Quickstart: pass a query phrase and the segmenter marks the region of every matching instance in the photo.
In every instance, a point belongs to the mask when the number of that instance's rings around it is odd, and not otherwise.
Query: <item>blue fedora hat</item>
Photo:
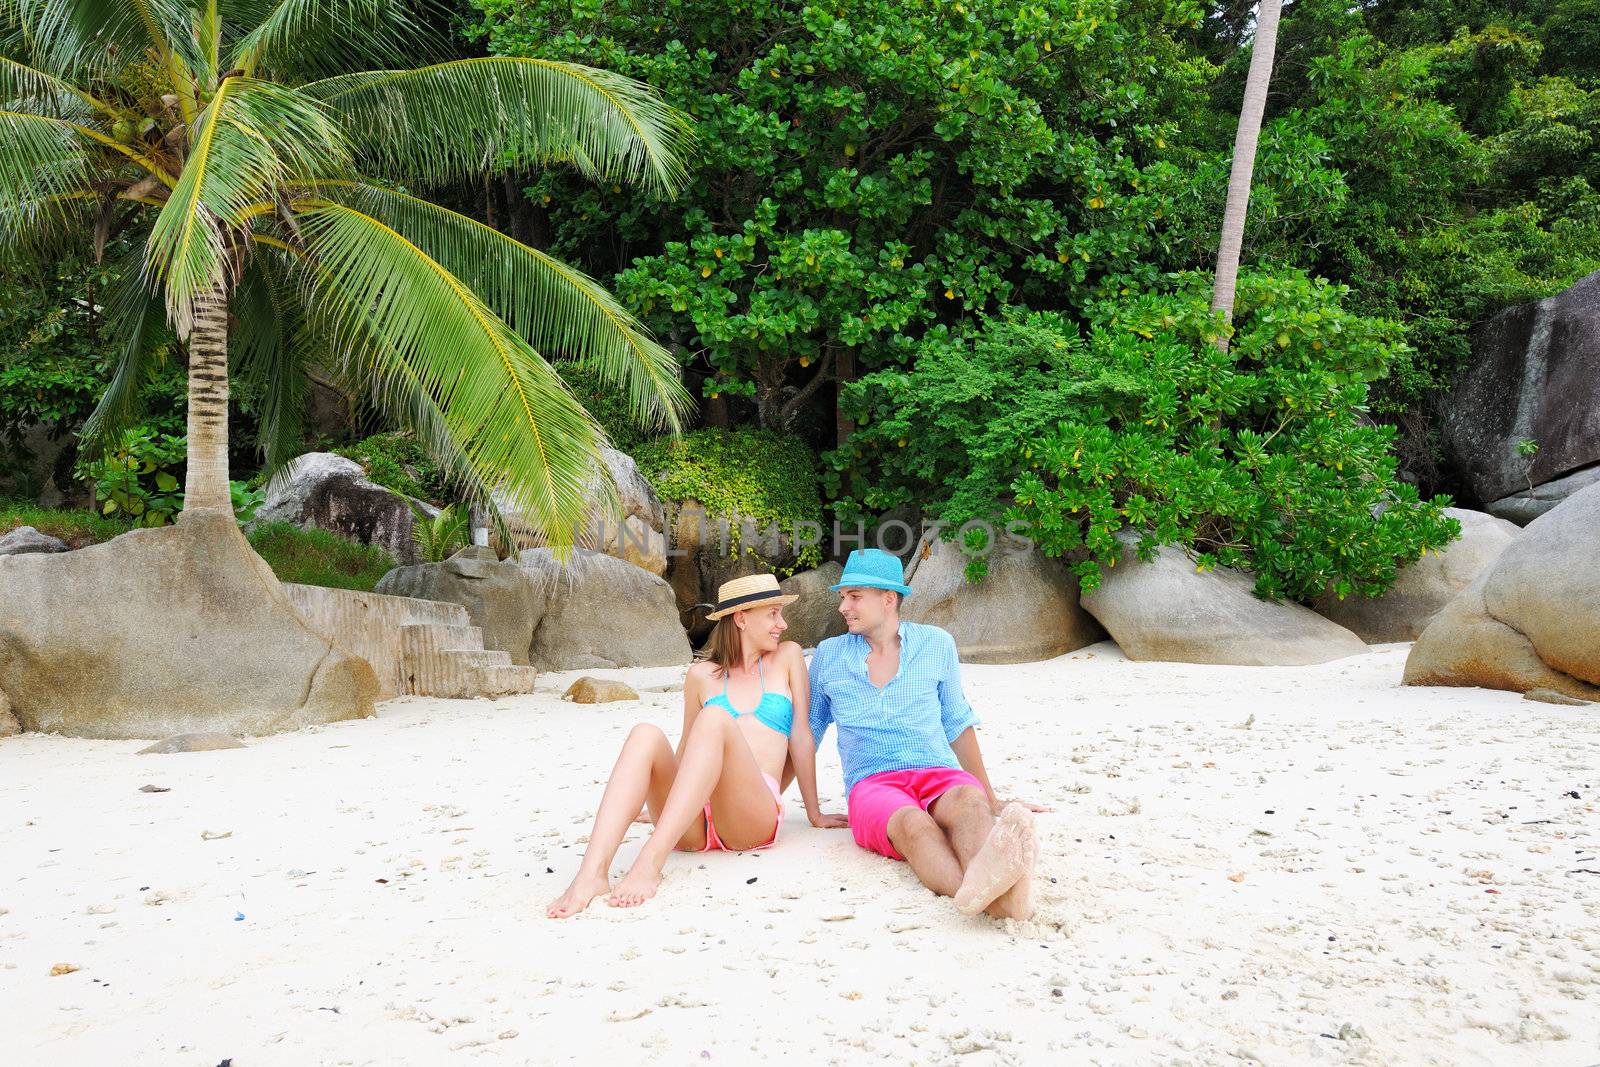
[[[906,596],[911,595],[911,589],[903,580],[903,567],[897,557],[881,549],[873,548],[864,548],[852,551],[847,560],[841,577],[838,583],[830,587],[834,591],[849,587],[861,587],[891,590]]]

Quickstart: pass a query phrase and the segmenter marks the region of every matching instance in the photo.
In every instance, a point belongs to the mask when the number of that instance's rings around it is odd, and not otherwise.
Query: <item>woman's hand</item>
[[[809,817],[812,826],[821,829],[839,829],[848,828],[849,824],[847,817],[838,814],[822,813],[817,815]]]

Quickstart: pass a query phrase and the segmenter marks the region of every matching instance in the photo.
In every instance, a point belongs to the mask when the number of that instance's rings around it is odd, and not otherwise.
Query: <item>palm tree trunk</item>
[[[225,289],[219,286],[195,298],[192,326],[187,341],[189,355],[187,429],[187,469],[185,485],[184,516],[198,509],[218,509],[231,513],[228,449],[228,416],[227,309]]]
[[[1282,0],[1261,0],[1234,150],[1217,263],[1212,311],[1221,311],[1225,322],[1231,322],[1239,264],[1256,152],[1273,59]],[[1226,335],[1218,337],[1218,349],[1225,352],[1229,346]]]

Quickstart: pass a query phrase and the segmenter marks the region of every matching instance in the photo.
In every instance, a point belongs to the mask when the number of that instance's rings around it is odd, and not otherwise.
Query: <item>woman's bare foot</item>
[[[962,914],[975,915],[987,908],[1025,877],[1030,877],[1036,850],[1032,814],[1020,804],[1010,803],[1004,808],[983,845],[967,867],[962,883],[955,896],[955,906]]]
[[[562,895],[550,903],[547,910],[547,917],[559,919],[569,917],[583,911],[594,897],[606,893],[610,885],[604,875],[587,876],[580,872]]]
[[[654,896],[661,880],[662,864],[653,863],[642,853],[608,898],[607,903],[613,907],[636,907]]]

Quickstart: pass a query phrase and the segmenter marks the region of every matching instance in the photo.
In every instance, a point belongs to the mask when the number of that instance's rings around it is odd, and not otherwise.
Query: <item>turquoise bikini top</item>
[[[793,703],[790,697],[783,694],[766,692],[764,684],[764,670],[758,658],[758,671],[762,692],[761,698],[751,712],[741,712],[734,707],[727,695],[728,673],[724,668],[724,688],[722,693],[704,701],[707,706],[714,704],[726,710],[734,720],[751,714],[762,724],[784,735],[789,735],[793,712]]]

